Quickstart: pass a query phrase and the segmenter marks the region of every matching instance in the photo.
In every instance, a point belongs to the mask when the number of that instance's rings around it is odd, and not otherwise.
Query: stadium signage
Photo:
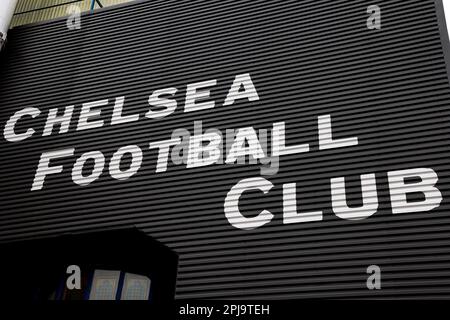
[[[188,169],[217,165],[233,166],[248,161],[253,164],[258,163],[269,167],[261,167],[261,176],[243,179],[229,189],[224,201],[224,213],[230,224],[239,229],[250,230],[260,227],[272,221],[274,216],[269,210],[262,210],[256,216],[248,217],[240,211],[239,201],[244,192],[259,192],[262,198],[270,192],[274,186],[265,175],[272,175],[277,170],[278,158],[312,152],[309,143],[286,146],[286,129],[289,123],[284,121],[274,122],[271,127],[257,130],[251,126],[222,130],[214,129],[202,130],[202,121],[194,121],[194,133],[182,136],[172,133],[163,141],[148,141],[148,148],[159,150],[154,169],[154,174],[163,174],[170,170],[170,166],[183,164]],[[40,157],[31,188],[34,193],[43,190],[47,176],[61,174],[65,167],[57,161],[72,159],[71,175],[73,183],[83,187],[89,186],[107,172],[112,179],[127,180],[137,174],[142,165],[144,152],[138,145],[126,145],[118,149],[108,160],[100,150],[87,151],[75,159],[75,148],[71,147],[43,152]],[[70,105],[61,110],[49,109],[42,131],[36,128],[34,119],[42,115],[38,107],[26,107],[14,113],[6,123],[3,131],[5,140],[12,143],[18,143],[34,136],[62,135],[70,132],[71,124],[76,120],[75,132],[97,129],[107,126],[102,118],[102,108],[109,104],[110,98],[83,103],[77,119],[73,117],[75,105]],[[439,207],[443,196],[436,186],[439,177],[432,168],[406,168],[399,170],[386,172],[393,214],[432,210]],[[240,102],[253,103],[259,101],[260,97],[249,73],[236,75],[225,97],[219,100],[211,99],[211,89],[218,84],[216,79],[187,84],[183,112],[189,113],[220,108],[239,108]],[[337,217],[348,220],[366,219],[376,213],[378,208],[377,173],[360,175],[362,206],[355,208],[347,204],[345,177],[336,177],[329,180],[332,210]],[[130,125],[136,121],[148,119],[163,121],[179,107],[174,97],[180,88],[171,87],[153,91],[147,99],[148,110],[143,117],[139,113],[123,115],[126,98],[121,96],[115,98],[110,125]],[[297,194],[297,181],[282,184],[283,220],[284,224],[318,221],[323,220],[323,211],[302,212]],[[317,133],[319,152],[324,150],[358,148],[360,142],[357,136],[334,138],[332,114],[317,114]],[[423,195],[421,203],[409,202],[408,195],[414,193]],[[125,156],[132,157],[129,166],[123,170],[121,163]],[[94,163],[92,170],[87,175],[82,171],[89,161]]]

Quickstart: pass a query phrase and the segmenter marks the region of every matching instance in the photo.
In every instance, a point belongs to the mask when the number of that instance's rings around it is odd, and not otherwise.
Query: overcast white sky
[[[450,0],[443,0],[445,12],[447,28],[450,36]]]

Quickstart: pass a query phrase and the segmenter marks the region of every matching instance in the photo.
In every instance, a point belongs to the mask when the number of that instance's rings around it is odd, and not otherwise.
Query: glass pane
[[[93,278],[92,285],[90,293],[89,300],[115,300],[120,276],[120,271],[99,270],[95,270]]]
[[[122,290],[121,300],[148,300],[150,291],[151,281],[148,277],[143,276],[134,274],[126,273],[125,276],[123,285]]]

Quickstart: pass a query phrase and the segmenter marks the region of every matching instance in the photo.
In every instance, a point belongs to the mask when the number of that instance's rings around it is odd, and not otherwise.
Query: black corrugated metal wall
[[[175,250],[180,256],[176,298],[277,298],[450,297],[450,213],[449,209],[450,157],[450,90],[435,3],[430,0],[338,1],[234,1],[215,1],[145,1],[100,11],[83,17],[81,30],[67,30],[65,19],[13,29],[0,63],[0,124],[2,128],[13,113],[28,106],[41,109],[41,116],[24,120],[17,131],[32,127],[37,131],[30,139],[13,143],[0,139],[1,161],[0,172],[1,190],[0,241],[8,241],[78,231],[135,225]],[[167,172],[155,173],[157,151],[148,149],[149,142],[169,139],[173,129],[186,128],[192,131],[194,120],[203,120],[203,128],[270,128],[274,122],[286,121],[287,145],[310,143],[312,152],[281,157],[279,173],[266,177],[275,186],[267,196],[257,192],[246,194],[241,201],[242,212],[255,213],[267,208],[276,216],[272,222],[253,230],[240,230],[230,225],[224,214],[224,200],[230,188],[242,179],[260,176],[260,165],[215,165],[199,168],[170,165]],[[432,168],[439,176],[438,187],[443,197],[441,205],[431,212],[392,214],[386,172],[412,168]],[[85,152],[100,150],[108,160],[119,147],[137,144],[145,152],[142,167],[136,175],[125,181],[114,180],[104,171],[100,179],[85,187],[72,183],[71,170],[75,159]],[[336,217],[331,208],[330,179],[336,177],[350,178],[347,194],[354,206],[360,204],[359,174],[376,173],[379,204],[378,212],[365,220],[349,221]],[[292,224],[282,224],[282,184],[297,182],[297,196],[303,210],[324,212],[323,221]],[[30,191],[41,152],[74,147],[76,156],[59,161],[65,171],[48,177],[42,190]],[[184,97],[187,83],[218,79],[210,95],[217,103],[214,109],[183,114]],[[169,87],[180,89],[175,96],[179,106],[174,114],[159,120],[145,118],[148,97],[154,90]],[[317,116],[332,115],[335,138],[359,137],[359,145],[347,148],[318,150]],[[69,133],[41,137],[48,109],[76,105]],[[256,102],[241,100],[230,106],[222,105],[234,77],[249,72],[260,97]],[[109,105],[102,109],[103,128],[75,132],[82,103],[109,98]],[[125,95],[124,113],[141,115],[140,121],[109,127],[114,98]],[[382,272],[382,290],[371,291],[366,288],[366,267],[373,264],[380,265]],[[382,10],[382,30],[367,30],[367,6],[378,4]]]

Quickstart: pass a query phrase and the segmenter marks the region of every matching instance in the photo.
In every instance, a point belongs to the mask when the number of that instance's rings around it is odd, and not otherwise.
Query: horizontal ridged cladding
[[[366,25],[368,1],[145,1],[100,11],[82,17],[82,30],[68,31],[64,20],[13,29],[1,60],[0,97],[0,123],[2,127],[13,113],[25,107],[39,107],[41,115],[18,126],[18,132],[32,126],[36,131],[34,136],[21,142],[10,143],[1,138],[1,190],[0,241],[9,241],[76,231],[97,230],[135,225],[173,249],[180,255],[176,298],[280,299],[297,298],[441,298],[450,296],[450,263],[449,164],[450,147],[449,108],[450,90],[434,1],[377,1],[382,10],[382,30],[368,30]],[[224,214],[224,200],[230,188],[242,179],[260,176],[260,165],[214,165],[198,168],[170,164],[167,172],[155,173],[157,150],[147,148],[149,143],[169,139],[173,130],[183,127],[193,132],[193,122],[201,119],[203,128],[271,128],[274,122],[286,121],[286,145],[310,143],[311,152],[280,157],[279,173],[266,177],[275,187],[266,195],[256,192],[245,193],[241,200],[241,210],[250,216],[266,208],[274,214],[273,221],[255,230],[240,230],[230,225]],[[392,214],[387,172],[412,168],[432,168],[439,176],[438,186],[443,198],[441,205],[430,212]],[[113,180],[105,169],[100,179],[84,188],[74,184],[71,177],[73,162],[84,152],[100,150],[108,161],[117,149],[127,145],[138,145],[143,151],[143,162],[138,174],[125,181]],[[331,209],[330,178],[348,177],[347,195],[353,205],[360,205],[359,174],[376,173],[379,208],[373,216],[357,222],[339,219]],[[41,152],[74,147],[76,156],[57,162],[64,165],[63,173],[47,176],[43,191],[30,191]],[[323,222],[283,224],[282,185],[297,183],[298,206],[304,211],[323,211]],[[218,79],[210,94],[216,105],[214,109],[183,113],[186,84],[211,79]],[[177,111],[163,119],[146,119],[148,97],[155,89],[176,87]],[[333,134],[336,138],[358,137],[358,146],[319,151],[316,117],[328,114],[332,116]],[[48,109],[76,105],[69,133],[43,137],[42,133]],[[81,103],[109,98],[109,104],[101,110],[105,127],[83,131],[75,131]],[[250,73],[259,96],[259,101],[238,100],[233,106],[222,106],[235,75]],[[125,96],[124,114],[140,113],[139,122],[109,126],[115,97]],[[382,268],[382,290],[368,291],[366,268],[374,263]]]

